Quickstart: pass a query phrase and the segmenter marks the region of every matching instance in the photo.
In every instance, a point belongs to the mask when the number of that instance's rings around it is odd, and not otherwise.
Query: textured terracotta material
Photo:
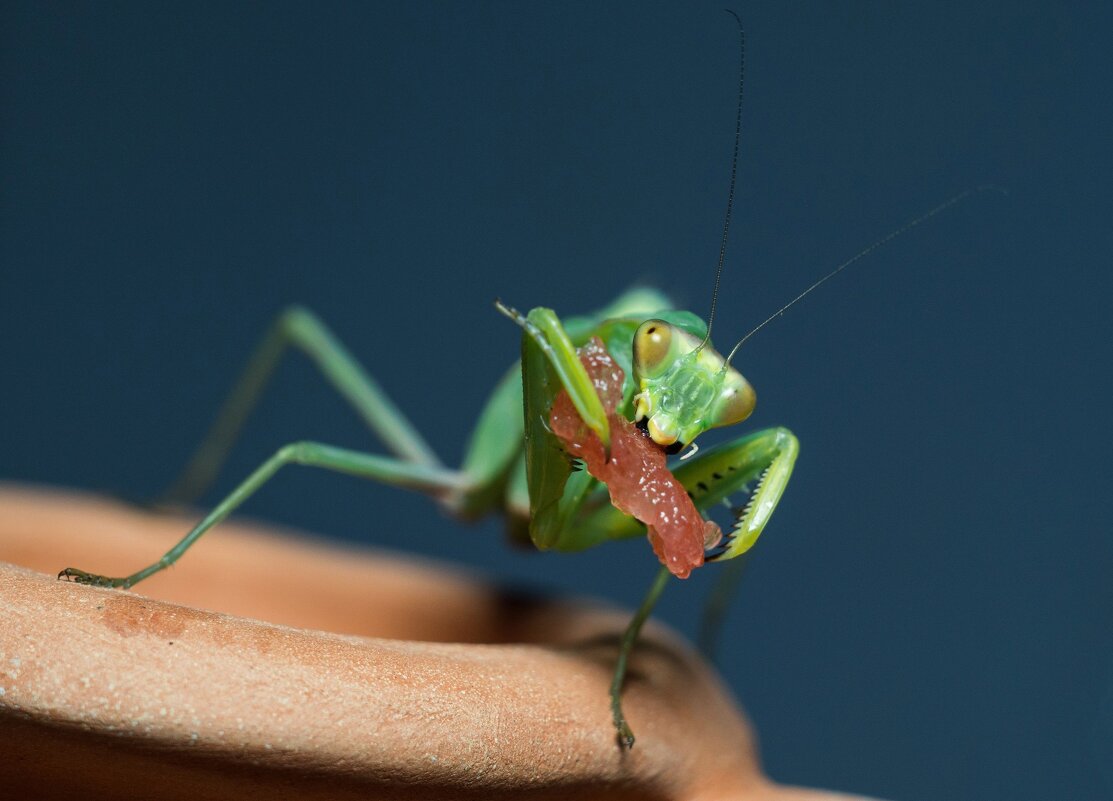
[[[585,605],[515,598],[438,566],[323,547],[259,527],[225,524],[177,567],[141,584],[138,593],[85,587],[54,580],[54,572],[68,565],[113,573],[145,565],[183,532],[183,519],[148,514],[90,496],[11,488],[0,489],[0,561],[0,641],[0,788],[11,798],[276,799],[416,799],[591,798],[780,800],[838,798],[829,794],[776,787],[761,777],[750,728],[712,671],[664,628],[651,626],[635,657],[625,703],[639,742],[630,754],[616,748],[606,700],[617,637],[628,616]]]

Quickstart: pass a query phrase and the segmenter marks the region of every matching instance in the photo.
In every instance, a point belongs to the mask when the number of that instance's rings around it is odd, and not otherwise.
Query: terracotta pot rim
[[[640,739],[631,753],[616,747],[606,696],[617,642],[627,615],[579,601],[512,598],[491,585],[423,562],[370,555],[268,533],[262,527],[227,524],[191,558],[188,569],[170,571],[130,593],[55,581],[60,561],[96,569],[95,560],[134,565],[181,534],[182,520],[142,512],[87,495],[0,486],[0,558],[30,566],[0,565],[0,602],[7,612],[0,635],[0,746],[8,756],[0,769],[3,785],[51,798],[49,777],[65,776],[58,797],[77,787],[101,797],[133,797],[137,785],[150,797],[449,798],[830,798],[772,786],[761,775],[748,725],[718,678],[680,639],[660,626],[650,626],[634,658],[623,705]],[[304,603],[272,579],[295,568],[309,592]],[[245,568],[245,548],[257,556]]]

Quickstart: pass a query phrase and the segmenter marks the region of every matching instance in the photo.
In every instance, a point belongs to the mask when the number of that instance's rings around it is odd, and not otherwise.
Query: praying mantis
[[[124,577],[110,577],[67,566],[59,577],[97,586],[128,588],[175,563],[198,539],[236,510],[285,465],[298,464],[357,476],[428,494],[450,513],[466,519],[500,511],[541,550],[574,551],[645,533],[645,527],[607,502],[607,488],[587,471],[575,469],[551,429],[550,408],[564,390],[587,427],[607,449],[612,429],[594,383],[575,353],[597,336],[625,374],[617,414],[644,425],[646,436],[662,449],[691,448],[706,429],[740,423],[753,409],[756,395],[730,361],[737,347],[725,358],[710,342],[715,303],[706,323],[690,312],[676,311],[663,293],[639,287],[596,312],[561,320],[553,311],[540,307],[523,314],[502,303],[498,309],[522,329],[523,357],[497,385],[480,415],[461,467],[450,470],[370,374],[316,315],[299,306],[283,312],[262,340],[202,444],[167,497],[178,500],[195,499],[211,484],[278,362],[289,349],[303,351],[385,445],[388,455],[359,452],[318,442],[298,441],[277,449],[160,559]],[[788,484],[800,445],[786,428],[771,428],[742,436],[685,458],[674,474],[700,512],[748,490],[748,500],[725,539],[708,550],[707,561],[728,562],[749,551],[767,525]],[[669,568],[663,566],[622,638],[609,694],[618,743],[631,748],[635,738],[622,712],[621,695],[628,660],[642,628],[670,577]],[[833,270],[788,305],[888,239],[960,200],[960,195],[915,220]],[[721,248],[716,287],[724,264]],[[735,165],[739,148],[736,124]]]

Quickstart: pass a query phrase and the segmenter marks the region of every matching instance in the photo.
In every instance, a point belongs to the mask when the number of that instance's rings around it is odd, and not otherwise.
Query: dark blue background
[[[1110,62],[1100,4],[854,4],[852,11],[814,2],[739,7],[749,33],[741,189],[716,334],[724,346],[836,263],[951,194],[985,182],[1007,187],[1010,195],[982,194],[884,248],[763,331],[737,360],[760,394],[753,425],[787,424],[803,441],[798,468],[731,615],[722,669],[759,727],[767,770],[777,779],[909,800],[1110,798],[1113,757],[1113,554],[1107,497],[1110,377]],[[315,308],[360,355],[448,460],[455,462],[488,388],[517,353],[517,331],[491,309],[494,296],[569,313],[597,306],[639,279],[656,283],[701,314],[708,303],[728,174],[738,53],[734,27],[719,3],[294,5],[4,4],[0,25],[0,420],[0,476],[149,495],[164,485],[190,452],[257,337],[280,307],[295,300]],[[249,504],[248,513],[349,539],[438,555],[508,579],[635,604],[657,567],[643,541],[570,557],[510,552],[495,520],[469,528],[442,519],[424,498],[346,478],[291,468]],[[219,484],[224,491],[282,442],[300,438],[378,447],[302,359],[287,362]],[[670,588],[661,616],[691,634],[708,575]]]

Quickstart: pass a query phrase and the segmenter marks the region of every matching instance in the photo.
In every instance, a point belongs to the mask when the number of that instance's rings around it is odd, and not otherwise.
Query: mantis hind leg
[[[254,471],[176,544],[157,561],[127,576],[109,577],[74,568],[66,568],[59,573],[59,579],[70,579],[79,583],[105,587],[128,588],[175,563],[200,537],[227,517],[265,484],[286,464],[300,464],[377,480],[434,494],[451,493],[460,490],[461,476],[456,472],[388,457],[339,448],[316,442],[305,441],[292,443],[281,448]]]
[[[66,567],[58,577],[99,586],[128,588],[175,563],[202,535],[222,521],[267,482],[284,464],[301,464],[354,475],[426,493],[441,502],[449,512],[467,514],[483,511],[491,504],[521,444],[520,435],[506,434],[505,419],[518,419],[506,409],[520,408],[521,386],[515,375],[509,375],[499,384],[485,410],[461,471],[444,468],[426,443],[374,381],[316,317],[300,307],[285,310],[263,339],[200,447],[166,497],[180,502],[194,499],[212,482],[248,415],[257,402],[282,354],[292,345],[306,352],[330,382],[353,406],[396,456],[370,454],[312,442],[297,442],[284,446],[256,469],[159,560],[128,576],[110,577]]]
[[[423,438],[360,364],[315,315],[301,307],[291,307],[280,314],[252,355],[246,368],[228,396],[209,431],[179,476],[159,500],[171,503],[189,503],[200,497],[215,479],[248,416],[258,402],[283,354],[292,347],[302,350],[319,368],[329,383],[353,406],[364,421],[386,446],[402,460],[431,467],[440,467],[441,463]]]
[[[745,573],[752,552],[746,552],[739,557],[724,564],[719,572],[703,610],[696,642],[699,650],[707,660],[714,662],[725,617],[737,592]]]

